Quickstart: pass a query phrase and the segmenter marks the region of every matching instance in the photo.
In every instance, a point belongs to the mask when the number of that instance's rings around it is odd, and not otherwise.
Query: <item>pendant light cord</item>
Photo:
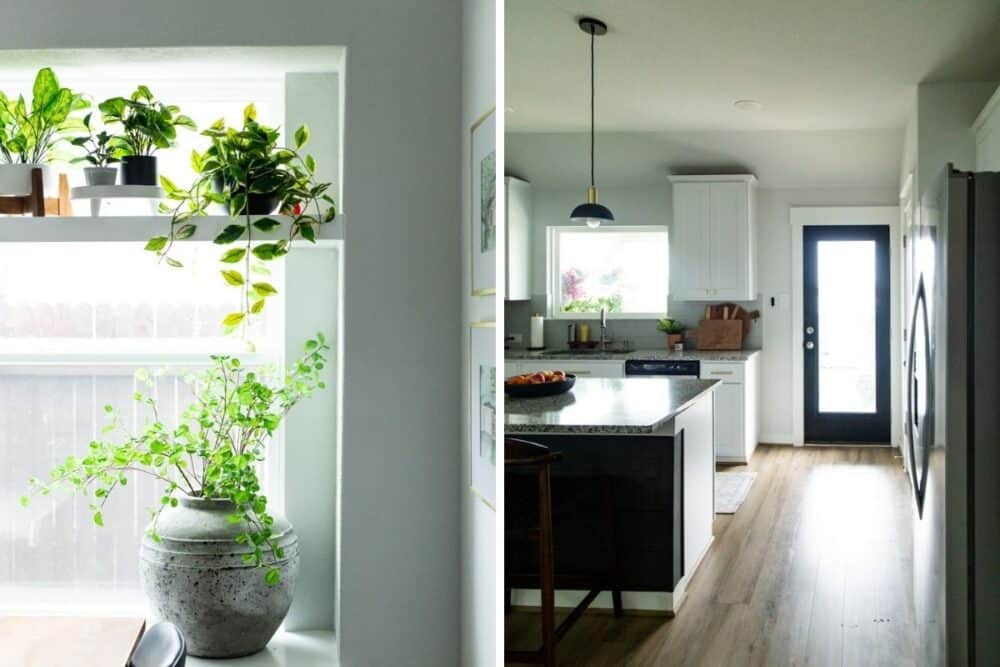
[[[594,137],[595,113],[594,109],[595,105],[595,62],[594,55],[595,29],[592,25],[590,29],[591,37],[591,82],[591,113],[590,144],[591,187],[595,186],[594,164],[595,162]]]

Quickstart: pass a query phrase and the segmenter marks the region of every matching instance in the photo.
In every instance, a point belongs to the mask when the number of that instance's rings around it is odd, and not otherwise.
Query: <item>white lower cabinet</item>
[[[522,360],[514,364],[505,361],[505,373],[510,366],[516,365],[520,370],[511,374],[534,372],[542,370],[562,370],[569,374],[575,375],[579,378],[625,378],[624,361],[604,360],[574,360],[553,358],[555,359],[527,360]]]
[[[721,380],[722,384],[716,388],[714,421],[716,460],[721,462],[744,463],[748,462],[757,444],[757,362],[755,356],[743,362],[701,362],[701,378]]]

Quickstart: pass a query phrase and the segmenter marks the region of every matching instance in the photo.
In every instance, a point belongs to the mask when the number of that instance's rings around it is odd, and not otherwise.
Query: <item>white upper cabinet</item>
[[[670,176],[673,186],[673,217],[670,227],[671,294],[675,299],[700,301],[711,300],[749,301],[756,298],[755,261],[754,197],[756,178],[750,174],[729,176]]]
[[[529,300],[531,296],[531,285],[530,238],[532,207],[531,184],[515,177],[505,176],[506,229],[505,300]]]

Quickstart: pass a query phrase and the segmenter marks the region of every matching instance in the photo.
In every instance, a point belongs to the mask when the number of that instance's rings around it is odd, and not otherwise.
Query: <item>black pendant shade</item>
[[[596,36],[607,34],[607,25],[597,19],[585,17],[579,20],[579,28],[591,36],[590,62],[591,86],[590,162],[591,180],[586,203],[580,204],[573,209],[570,218],[571,222],[584,223],[591,228],[598,228],[602,223],[615,221],[611,211],[605,206],[598,203],[594,174],[594,132],[595,118],[594,109],[595,105],[594,48],[594,40]]]

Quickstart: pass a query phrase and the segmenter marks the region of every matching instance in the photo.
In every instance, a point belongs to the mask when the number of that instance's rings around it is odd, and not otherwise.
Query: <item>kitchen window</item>
[[[595,229],[579,227],[549,227],[547,275],[550,317],[567,319],[585,319],[597,316],[603,306],[611,318],[661,317],[667,310],[669,274],[668,234],[666,226],[612,226]]]

